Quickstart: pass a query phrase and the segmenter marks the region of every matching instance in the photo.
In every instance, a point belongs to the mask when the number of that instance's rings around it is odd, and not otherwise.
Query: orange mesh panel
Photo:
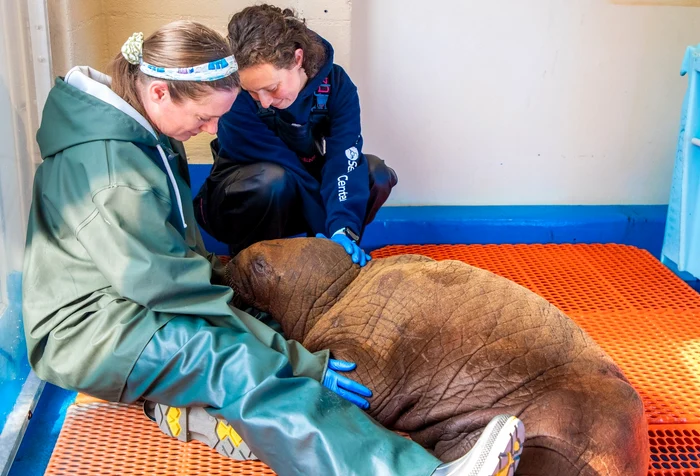
[[[372,252],[374,258],[409,253],[422,254],[439,260],[452,259],[460,260],[508,278],[540,294],[565,312],[587,331],[616,361],[642,396],[648,421],[651,450],[649,476],[677,476],[700,475],[700,296],[647,252],[628,245],[475,245],[391,246]],[[162,434],[157,427],[143,416],[140,408],[116,404],[92,403],[70,408],[46,475],[143,474],[165,475],[274,474],[263,463],[239,462],[228,460],[199,442],[183,444]]]
[[[684,475],[695,475],[700,474],[700,425],[652,425],[649,431],[651,450],[651,459],[649,471],[649,476]]]
[[[700,295],[678,278],[649,253],[631,246],[609,244],[603,245],[566,244],[562,245],[446,245],[424,246],[390,246],[376,251],[371,255],[377,258],[410,253],[425,255],[437,260],[451,259],[463,261],[475,266],[486,269],[519,283],[547,299],[572,317],[578,312],[611,310],[618,311],[630,309],[648,310],[653,309],[691,311],[698,315],[700,311]]]
[[[74,402],[74,404],[79,405],[95,403],[104,403],[105,401],[89,395],[82,393],[78,393]]]

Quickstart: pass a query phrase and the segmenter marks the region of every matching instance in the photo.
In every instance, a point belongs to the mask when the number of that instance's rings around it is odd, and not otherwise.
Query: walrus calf
[[[437,261],[413,254],[373,260],[362,268],[353,264],[343,248],[328,239],[297,238],[257,243],[242,251],[227,266],[227,280],[245,303],[267,312],[281,324],[285,337],[299,341],[310,350],[330,349],[334,358],[357,362],[357,369],[350,377],[374,390],[369,414],[388,428],[409,433],[411,438],[445,461],[456,459],[470,448],[491,418],[500,413],[516,414],[525,424],[526,442],[517,474],[527,475],[644,475],[647,470],[649,449],[646,422],[641,399],[612,359],[574,322],[549,302],[518,284],[487,271],[456,261]]]

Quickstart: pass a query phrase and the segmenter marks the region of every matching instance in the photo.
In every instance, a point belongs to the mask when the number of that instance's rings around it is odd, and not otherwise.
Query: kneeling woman
[[[221,119],[217,142],[213,141],[214,167],[195,200],[195,212],[198,221],[206,231],[220,241],[228,244],[231,255],[258,241],[281,238],[298,234],[324,234],[344,246],[355,262],[363,266],[370,257],[358,246],[361,236],[397,183],[396,173],[376,156],[363,153],[359,99],[356,87],[342,67],[335,63],[331,44],[311,30],[291,12],[267,4],[247,8],[233,15],[228,25],[229,39],[239,64],[243,91],[230,112]]]

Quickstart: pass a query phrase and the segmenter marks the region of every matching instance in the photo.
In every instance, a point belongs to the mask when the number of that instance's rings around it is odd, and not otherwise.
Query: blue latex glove
[[[367,254],[353,241],[344,233],[340,232],[332,235],[331,240],[341,245],[345,250],[351,256],[353,263],[359,264],[362,267],[371,260],[371,256]],[[324,235],[320,233],[315,236],[318,238],[328,238]]]
[[[361,397],[371,397],[372,393],[368,388],[346,377],[335,372],[336,371],[346,372],[356,369],[356,364],[352,362],[348,362],[340,360],[330,359],[322,384],[326,387],[357,406],[364,410],[369,408],[369,402]]]

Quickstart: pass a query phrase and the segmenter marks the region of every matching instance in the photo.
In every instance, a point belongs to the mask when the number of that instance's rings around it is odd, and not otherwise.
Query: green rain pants
[[[417,444],[386,429],[358,408],[324,387],[314,378],[293,376],[299,374],[290,363],[290,347],[274,343],[283,337],[252,317],[241,313],[244,326],[250,333],[241,332],[240,322],[229,327],[215,326],[200,318],[183,316],[174,318],[154,335],[141,354],[128,378],[121,401],[133,402],[140,398],[175,407],[204,407],[213,416],[226,420],[242,438],[257,457],[272,468],[278,475],[403,476],[429,476],[439,464],[439,460]],[[311,354],[321,359],[325,369],[327,354]]]

